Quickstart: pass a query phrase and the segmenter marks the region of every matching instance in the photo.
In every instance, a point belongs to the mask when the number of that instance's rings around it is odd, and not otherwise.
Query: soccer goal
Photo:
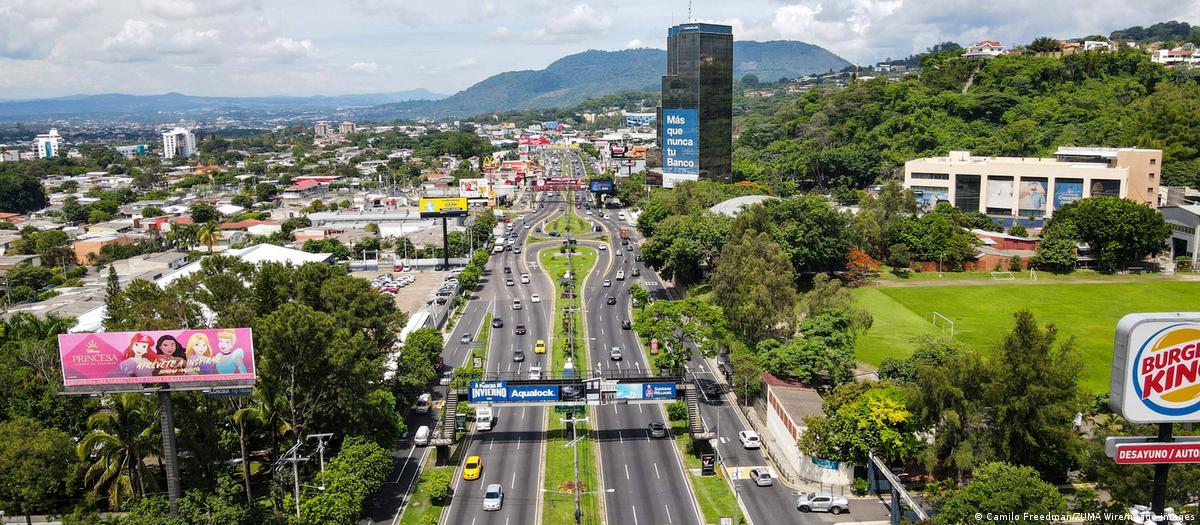
[[[1004,271],[998,272],[991,272],[991,278],[994,280],[1015,280],[1015,276],[1012,272]]]
[[[933,310],[929,315],[929,322],[935,327],[949,334],[949,336],[953,338],[955,334],[955,322],[946,316]]]

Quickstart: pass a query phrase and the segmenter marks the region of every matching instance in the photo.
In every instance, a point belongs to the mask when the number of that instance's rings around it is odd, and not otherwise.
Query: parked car
[[[454,370],[446,370],[442,375],[439,381],[439,385],[446,386],[450,385],[453,380],[454,376]]]
[[[774,479],[769,470],[764,467],[757,467],[750,470],[750,477],[758,487],[774,485]]]
[[[834,496],[828,492],[814,493],[810,492],[800,494],[797,499],[797,509],[803,512],[808,512],[813,511],[822,512],[826,511],[836,515],[849,510],[848,499],[841,496]]]
[[[761,445],[760,437],[754,430],[743,430],[738,433],[739,440],[744,448],[749,449],[758,449]]]

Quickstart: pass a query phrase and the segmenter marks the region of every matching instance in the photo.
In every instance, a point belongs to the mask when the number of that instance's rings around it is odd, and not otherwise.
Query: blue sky
[[[218,96],[344,94],[424,88],[450,94],[498,72],[542,68],[559,57],[589,49],[617,50],[632,47],[664,47],[665,28],[687,18],[687,0],[664,2],[649,0],[343,0],[336,2],[312,0],[0,0],[0,99],[36,98],[81,93],[181,93]],[[1000,2],[949,0],[693,0],[694,19],[731,24],[738,40],[792,39],[818,44],[858,64],[911,54],[943,39],[966,43],[986,38],[1024,44],[1040,34],[1066,38],[1174,19],[1200,24],[1200,2],[1172,0],[1005,0]]]

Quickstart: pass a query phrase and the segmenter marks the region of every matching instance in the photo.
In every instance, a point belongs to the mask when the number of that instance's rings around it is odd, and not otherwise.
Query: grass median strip
[[[452,480],[455,466],[435,467],[435,456],[431,453],[422,469],[415,487],[399,521],[398,525],[427,525],[431,523],[436,524],[449,500],[445,499],[433,499],[433,496],[441,494]]]
[[[734,517],[734,523],[741,523],[743,518],[734,493],[729,484],[724,478],[721,470],[717,468],[717,475],[701,476],[692,472],[698,472],[701,467],[699,455],[692,450],[691,444],[692,440],[685,421],[671,420],[671,428],[675,443],[683,459],[685,471],[689,479],[702,512],[705,523],[718,523],[720,517]]]
[[[561,280],[568,270],[568,259],[565,253],[560,253],[561,247],[543,249],[538,256],[540,266],[549,276],[555,287],[554,312],[552,323],[555,328],[552,348],[553,356],[552,360],[554,370],[561,370],[568,354],[568,339],[565,327],[562,322],[562,310],[567,307],[575,308],[574,321],[576,327],[575,344],[578,351],[585,356],[587,339],[583,329],[583,319],[578,291],[597,260],[597,251],[587,246],[576,246],[576,251],[572,258],[575,269],[572,276],[577,293],[576,297],[568,299],[562,297],[564,287]],[[580,371],[587,368],[587,362],[577,362]]]
[[[599,498],[596,492],[599,488],[594,456],[594,444],[588,432],[588,423],[577,423],[576,434],[581,437],[574,446],[578,447],[579,469],[579,486],[575,484],[574,466],[575,452],[568,444],[572,438],[571,431],[559,420],[566,416],[550,412],[546,443],[546,466],[542,522],[546,524],[561,524],[574,523],[575,491],[580,491],[580,505],[582,512],[582,523],[586,525],[600,525],[600,515]]]

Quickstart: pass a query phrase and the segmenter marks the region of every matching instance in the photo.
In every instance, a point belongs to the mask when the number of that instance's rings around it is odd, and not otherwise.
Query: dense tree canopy
[[[1063,239],[1085,243],[1095,254],[1101,266],[1109,270],[1117,270],[1122,263],[1139,261],[1162,250],[1171,230],[1161,215],[1154,209],[1129,200],[1116,197],[1092,197],[1070,203],[1055,212],[1042,231],[1045,239]]]

